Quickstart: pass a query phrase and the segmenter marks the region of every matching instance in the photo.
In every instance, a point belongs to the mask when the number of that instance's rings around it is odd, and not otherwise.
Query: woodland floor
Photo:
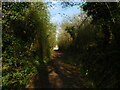
[[[30,82],[27,86],[26,84],[26,88],[87,88],[87,86],[85,84],[85,79],[82,78],[80,72],[80,70],[76,68],[76,67],[69,64],[64,63],[64,60],[67,55],[66,55],[63,53],[58,51],[54,51],[56,52],[52,55],[52,60],[47,64],[41,67],[40,70],[40,71],[37,75],[32,78],[32,82]]]

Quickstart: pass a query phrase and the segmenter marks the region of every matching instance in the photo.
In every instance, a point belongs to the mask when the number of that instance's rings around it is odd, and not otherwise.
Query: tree
[[[85,3],[83,6],[83,10],[87,12],[88,16],[92,16],[93,20],[92,22],[95,24],[98,24],[102,26],[103,30],[102,30],[105,36],[104,39],[103,48],[105,48],[110,44],[108,43],[112,41],[111,40],[110,38],[113,33],[115,37],[117,37],[115,33],[116,31],[112,29],[112,25],[115,25],[115,22],[116,24],[119,17],[118,16],[120,12],[120,10],[119,3],[109,3],[111,2],[107,3],[109,2],[100,3],[96,2],[98,3],[94,3],[90,2],[92,3],[88,2],[90,3]]]
[[[53,34],[54,30],[53,32],[51,29],[53,26],[50,23],[49,19],[48,14],[47,8],[45,4],[41,2],[37,3],[19,2],[3,2],[2,7],[3,17],[2,15],[3,35],[2,33],[3,42],[2,49],[3,47],[3,52],[2,54],[3,58],[2,63],[3,61],[3,71],[2,69],[3,74],[2,76],[3,88],[9,88],[7,89],[14,88],[20,88],[27,84],[30,80],[30,76],[35,74],[39,72],[39,69],[42,64],[43,66],[45,62],[49,61],[50,57],[50,50],[52,46],[51,47],[49,46],[51,42],[49,38],[51,37],[50,31],[50,29]],[[50,24],[51,25],[52,27],[50,28]]]

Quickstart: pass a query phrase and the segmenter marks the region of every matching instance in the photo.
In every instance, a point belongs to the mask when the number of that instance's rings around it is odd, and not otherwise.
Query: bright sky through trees
[[[56,26],[57,24],[56,32],[59,33],[60,28],[61,30],[60,26],[62,23],[62,22],[66,21],[70,21],[74,16],[75,15],[80,14],[80,6],[78,5],[73,6],[69,7],[65,7],[64,9],[62,4],[61,6],[61,2],[49,2],[51,3],[47,4],[48,5],[48,9],[50,13],[50,19],[51,23],[55,24]],[[58,35],[58,33],[56,36],[57,39]]]
[[[61,2],[52,2],[52,6],[49,6],[48,10],[49,10],[50,13],[50,18],[52,23],[54,23],[54,24],[61,24],[63,20],[68,20],[68,17],[69,19],[72,18],[75,15],[80,13],[80,6],[66,7],[66,8],[62,8]],[[71,17],[69,18],[69,17]]]

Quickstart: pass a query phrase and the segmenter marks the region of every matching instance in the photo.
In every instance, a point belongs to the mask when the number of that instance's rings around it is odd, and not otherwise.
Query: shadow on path
[[[81,78],[79,70],[74,66],[67,64],[64,63],[62,59],[64,59],[64,57],[63,53],[62,53],[58,51],[56,51],[56,53],[52,55],[52,60],[50,62],[49,61],[47,65],[41,66],[40,70],[39,68],[39,73],[34,77],[32,82],[25,87],[27,88],[87,88],[83,81],[83,79]]]
[[[36,75],[32,78],[32,83],[31,81],[28,85],[27,84],[25,88],[50,88],[49,77],[48,72],[47,65],[44,65],[40,67],[39,70],[38,74]]]

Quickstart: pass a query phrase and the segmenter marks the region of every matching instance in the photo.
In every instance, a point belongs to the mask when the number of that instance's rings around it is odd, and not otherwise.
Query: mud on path
[[[27,86],[26,84],[26,88],[87,88],[87,87],[84,83],[85,80],[82,78],[81,77],[79,69],[78,69],[74,66],[67,64],[66,64],[62,61],[64,61],[65,54],[57,51],[56,50],[55,54],[52,55],[52,59],[49,63],[45,65],[40,68],[40,72],[33,78],[31,79],[33,79],[32,82],[30,82]]]

